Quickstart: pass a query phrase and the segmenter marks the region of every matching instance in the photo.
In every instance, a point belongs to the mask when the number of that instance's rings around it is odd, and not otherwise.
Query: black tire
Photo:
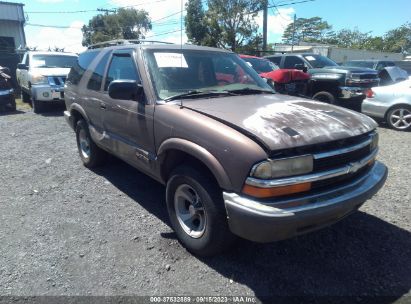
[[[336,105],[337,104],[338,104],[336,99],[334,95],[326,91],[322,91],[317,93],[312,97],[312,99],[323,102]]]
[[[13,98],[9,105],[9,107],[10,111],[15,112],[16,110],[16,102],[14,98]]]
[[[410,116],[411,114],[411,107],[406,105],[399,105],[394,107],[389,110],[386,116],[386,121],[389,127],[396,130],[403,131],[407,131],[411,130],[411,117],[405,118],[406,116]],[[398,119],[394,117],[399,117]],[[402,114],[402,119],[401,117]]]
[[[28,103],[30,103],[30,99],[31,99],[29,94],[25,92],[22,90],[22,94],[21,92],[22,97],[21,97],[23,102]]]
[[[35,99],[32,99],[31,103],[32,107],[34,113],[38,114],[42,112],[43,110],[43,102],[40,101]]]
[[[202,170],[189,165],[184,165],[175,169],[172,173],[167,183],[166,198],[168,212],[171,224],[180,242],[191,252],[200,256],[208,256],[215,255],[231,247],[237,238],[233,235],[229,229],[221,190],[213,179],[213,178],[203,173],[204,169]],[[204,225],[203,233],[194,230],[190,233],[199,233],[196,237],[191,236],[185,229],[181,223],[177,214],[182,214],[178,209],[178,191],[183,187],[191,189],[198,198],[203,209]],[[195,220],[193,214],[190,220],[186,220],[193,225]],[[190,205],[189,201],[183,202]],[[187,212],[191,208],[187,206]]]
[[[85,120],[81,119],[76,123],[76,140],[79,153],[81,159],[85,167],[89,168],[93,168],[98,166],[104,163],[107,157],[107,152],[98,147],[93,141],[90,135],[88,125]],[[87,148],[85,143],[83,140],[87,140]]]

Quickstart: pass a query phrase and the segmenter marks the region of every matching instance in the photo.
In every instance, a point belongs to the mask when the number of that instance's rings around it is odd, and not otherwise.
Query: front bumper
[[[350,99],[364,97],[365,99],[365,96],[367,88],[361,87],[349,87],[343,86],[345,87],[339,87],[341,93],[340,94],[339,98],[344,99]]]
[[[372,197],[383,185],[386,179],[388,170],[382,163],[376,162],[367,174],[353,181],[347,185],[313,194],[291,199],[282,199],[271,202],[263,202],[244,197],[234,193],[223,192],[230,230],[235,234],[246,239],[258,242],[268,242],[285,239],[312,231],[334,223],[356,210],[368,199]]]
[[[50,102],[57,101],[64,101],[64,86],[50,85],[47,84],[43,85],[32,85],[31,89],[33,98],[40,101]]]
[[[14,91],[13,89],[9,89],[3,90],[5,89],[0,89],[0,105],[6,105],[12,103],[14,100]]]

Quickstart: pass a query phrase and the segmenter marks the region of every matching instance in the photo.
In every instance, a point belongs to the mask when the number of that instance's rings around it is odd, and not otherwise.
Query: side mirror
[[[307,67],[303,64],[295,64],[295,69],[302,70],[303,72],[307,72]]]
[[[17,66],[18,69],[23,70],[28,70],[28,66],[26,64],[22,63],[18,63]]]
[[[114,99],[131,100],[139,101],[140,97],[141,96],[143,92],[143,88],[142,84],[134,80],[116,80],[111,82],[108,88],[108,93],[110,97]]]

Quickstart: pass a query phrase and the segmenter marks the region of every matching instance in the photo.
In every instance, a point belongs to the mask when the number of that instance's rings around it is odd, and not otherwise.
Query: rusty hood
[[[300,98],[277,94],[249,95],[203,99],[183,100],[184,107],[211,117],[234,127],[243,133],[258,140],[269,150],[279,150],[327,142],[360,135],[375,129],[377,125],[374,120],[362,114],[340,107]]]

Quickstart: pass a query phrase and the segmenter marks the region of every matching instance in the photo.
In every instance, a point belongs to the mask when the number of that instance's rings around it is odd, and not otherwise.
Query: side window
[[[91,90],[99,91],[101,88],[103,77],[104,71],[110,56],[111,52],[107,52],[100,60],[95,68],[91,77],[87,85],[87,88]]]
[[[24,63],[26,66],[29,66],[29,55],[30,54],[26,53]]]
[[[93,60],[97,55],[97,54],[101,51],[97,50],[95,51],[91,51],[80,54],[75,65],[71,68],[70,73],[69,73],[67,78],[67,82],[74,85],[77,85],[80,81],[84,73],[87,69]]]
[[[296,64],[301,64],[305,65],[303,60],[296,56],[288,56],[285,58],[284,67],[286,69],[294,69]]]
[[[110,83],[115,80],[124,79],[139,80],[134,64],[134,61],[129,53],[123,53],[121,54],[113,54],[111,62],[108,70],[105,82],[104,89],[106,92]]]
[[[278,56],[279,57],[272,57],[268,58],[269,60],[278,66],[280,66],[281,60],[282,57]]]

